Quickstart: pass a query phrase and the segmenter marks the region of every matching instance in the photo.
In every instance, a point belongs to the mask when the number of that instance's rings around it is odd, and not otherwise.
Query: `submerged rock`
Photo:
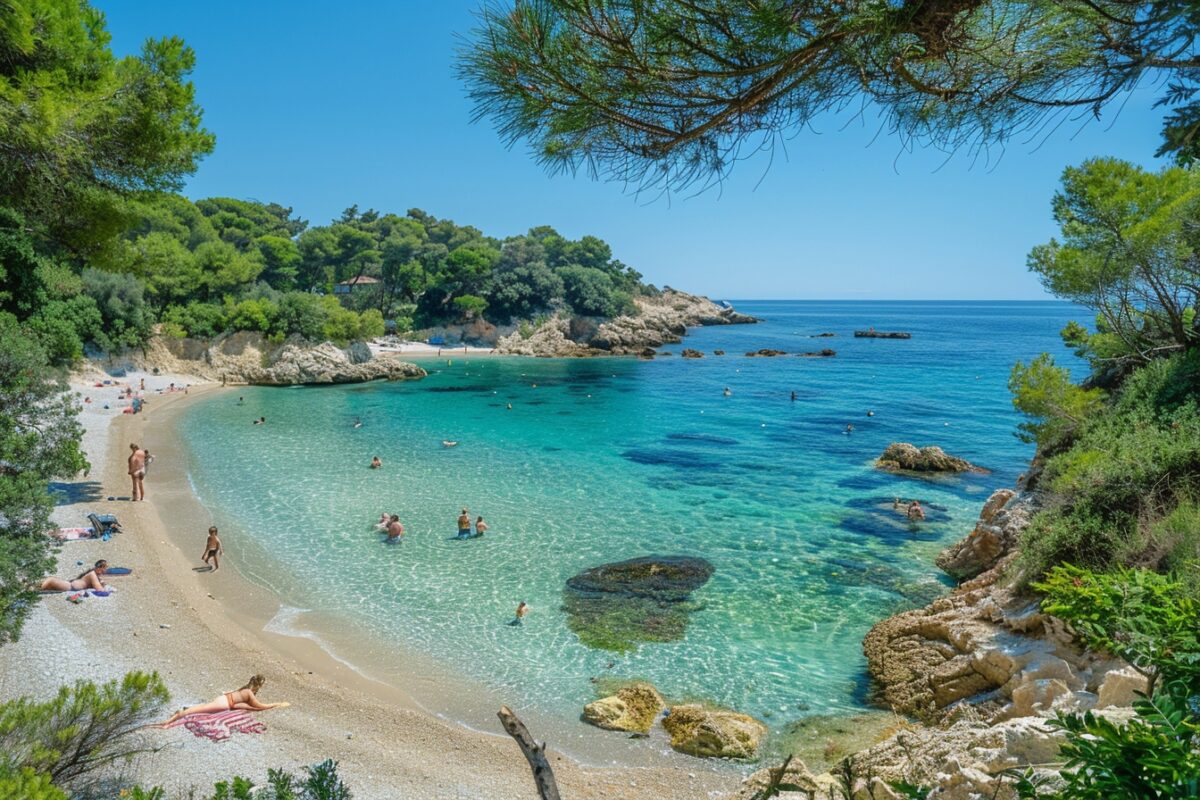
[[[764,348],[756,351],[747,352],[745,357],[774,357],[787,355],[786,351],[774,349]]]
[[[918,448],[910,443],[893,443],[888,446],[875,463],[876,467],[884,470],[929,473],[944,473],[981,472],[986,471],[963,459],[946,454],[940,447],[930,446]]]
[[[815,357],[831,357],[836,356],[836,352],[832,349],[826,348],[819,351],[813,351],[798,353],[795,355],[798,357],[817,358]]]
[[[620,689],[614,694],[585,705],[582,717],[585,721],[602,728],[641,734],[648,734],[654,722],[665,707],[666,703],[660,694],[652,685],[645,683],[637,683]]]
[[[750,759],[756,757],[761,741],[767,732],[767,726],[760,721],[747,715],[731,711],[707,709],[699,705],[681,705],[670,707],[662,724],[670,735],[670,746],[679,752],[700,757]]]
[[[696,607],[689,601],[693,591],[707,583],[714,570],[712,564],[701,558],[681,556],[649,556],[604,565],[587,570],[569,579],[564,590],[564,610],[568,616],[568,625],[586,646],[600,649],[622,651],[634,650],[639,643],[675,641],[683,637],[689,613]]]
[[[697,350],[689,348],[682,349],[681,356],[684,358],[698,359],[703,357],[703,353]]]

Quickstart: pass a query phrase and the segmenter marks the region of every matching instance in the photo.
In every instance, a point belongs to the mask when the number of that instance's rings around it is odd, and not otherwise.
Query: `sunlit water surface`
[[[805,715],[856,711],[868,701],[861,638],[880,617],[928,601],[947,585],[931,564],[937,550],[968,531],[989,491],[1013,484],[1032,452],[1012,435],[1018,420],[1005,385],[1012,363],[1048,350],[1070,363],[1056,336],[1073,308],[1050,303],[743,302],[739,309],[763,317],[762,325],[696,329],[685,344],[708,354],[703,360],[659,359],[546,360],[454,357],[424,362],[431,375],[422,381],[319,388],[247,388],[195,404],[182,422],[196,491],[229,530],[230,561],[289,605],[356,622],[385,648],[415,649],[539,712],[571,720],[594,695],[596,676],[649,678],[668,696],[702,698],[760,716],[776,727]],[[562,607],[564,581],[590,566],[647,554],[696,554],[715,565],[681,640],[617,652],[588,648],[569,628]],[[931,483],[877,472],[870,463],[892,440],[937,445],[990,469],[991,473]],[[382,510],[399,513],[409,533],[401,546],[385,546],[370,528]],[[890,510],[895,496],[922,498],[932,506],[931,521],[913,528]],[[492,526],[482,540],[454,541],[455,518],[464,504]],[[745,358],[744,351],[768,348],[797,351],[836,349],[836,358]],[[854,328],[911,331],[908,341],[853,339]],[[534,609],[522,628],[507,625],[521,599]],[[373,455],[382,457],[384,469],[367,469]],[[835,338],[806,338],[828,330]]]

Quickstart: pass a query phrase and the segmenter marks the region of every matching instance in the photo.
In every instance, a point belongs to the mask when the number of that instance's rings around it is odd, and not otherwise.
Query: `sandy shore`
[[[395,686],[406,684],[405,659],[394,662],[397,673],[387,684],[370,679],[334,659],[310,640],[267,633],[262,628],[279,611],[279,601],[227,566],[217,573],[195,572],[209,518],[192,493],[182,449],[174,434],[174,420],[190,401],[223,389],[193,382],[188,393],[157,394],[168,382],[188,383],[186,376],[146,376],[148,408],[140,415],[121,415],[114,388],[77,387],[94,399],[81,416],[86,429],[84,444],[93,465],[91,476],[64,486],[54,520],[62,526],[81,525],[88,510],[118,514],[126,532],[106,541],[65,543],[58,558],[58,574],[71,576],[99,557],[134,570],[132,576],[111,578],[115,594],[73,605],[61,595],[47,595],[34,611],[19,642],[0,649],[0,697],[49,696],[59,684],[79,679],[108,680],[135,669],[157,670],[168,683],[174,707],[206,700],[241,685],[253,672],[267,676],[264,701],[288,700],[293,707],[260,714],[269,729],[263,735],[238,735],[219,745],[179,730],[147,733],[162,750],[124,768],[132,779],[182,792],[238,773],[259,781],[270,767],[296,768],[332,756],[358,798],[455,798],[515,800],[537,796],[527,764],[516,745],[492,722],[495,733],[471,729],[433,716]],[[551,740],[552,761],[564,798],[693,799],[719,796],[737,786],[737,776],[688,761],[652,767],[585,767],[555,752]],[[146,480],[147,503],[108,501],[107,497],[129,494],[124,460],[131,440],[149,448],[157,457]],[[457,691],[452,683],[434,683],[413,670],[424,691]]]

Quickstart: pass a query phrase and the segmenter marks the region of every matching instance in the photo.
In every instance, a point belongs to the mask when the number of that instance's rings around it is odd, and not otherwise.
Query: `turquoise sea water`
[[[1053,303],[745,302],[737,308],[764,318],[763,325],[699,328],[685,342],[707,358],[548,360],[452,357],[424,362],[432,374],[423,381],[343,387],[241,390],[198,402],[183,419],[193,485],[227,533],[228,561],[292,605],[349,622],[373,636],[380,649],[417,649],[524,706],[567,720],[595,696],[595,676],[650,679],[668,696],[702,698],[763,717],[776,727],[805,715],[856,710],[869,700],[860,640],[871,624],[890,613],[925,602],[947,586],[931,563],[939,548],[968,532],[989,491],[1013,484],[1032,452],[1012,435],[1018,421],[1005,386],[1012,363],[1046,350],[1071,363],[1056,334],[1075,309]],[[698,592],[684,639],[621,653],[588,649],[567,626],[561,597],[565,579],[593,565],[649,554],[701,555],[716,567],[711,580]],[[992,471],[933,483],[879,473],[869,463],[891,441],[937,444]],[[479,541],[454,541],[455,518],[463,505],[486,518],[493,531]],[[398,512],[409,533],[401,546],[385,546],[370,527],[382,511]],[[930,521],[914,528],[890,510],[894,496],[922,498],[933,506]],[[765,347],[797,352],[833,347],[835,358],[745,358],[743,352]],[[851,332],[868,326],[912,331],[908,341],[852,339]],[[522,628],[506,625],[521,599],[534,609]],[[367,469],[373,455],[383,458],[383,470]],[[806,338],[827,330],[836,338]]]

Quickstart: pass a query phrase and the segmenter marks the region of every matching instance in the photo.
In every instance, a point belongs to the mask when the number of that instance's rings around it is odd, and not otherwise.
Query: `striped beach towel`
[[[175,721],[164,727],[171,728],[182,726],[199,738],[206,738],[215,742],[221,742],[230,738],[233,733],[256,734],[265,733],[266,725],[255,720],[246,712],[241,710],[230,710],[211,714],[193,714]]]

